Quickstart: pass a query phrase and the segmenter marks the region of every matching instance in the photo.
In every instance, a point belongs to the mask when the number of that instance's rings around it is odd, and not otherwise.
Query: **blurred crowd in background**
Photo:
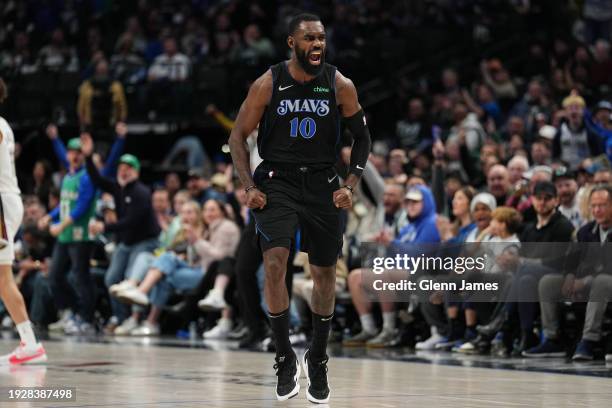
[[[586,309],[588,327],[554,324],[564,320],[537,303],[488,302],[483,311],[468,302],[449,302],[436,294],[424,305],[384,302],[374,308],[361,294],[360,244],[364,242],[564,242],[590,239],[605,242],[612,223],[612,57],[611,52],[612,2],[608,0],[561,1],[543,0],[442,1],[432,0],[383,2],[378,0],[314,1],[141,1],[130,2],[58,1],[2,1],[0,7],[2,17],[0,73],[9,86],[9,100],[1,111],[13,127],[21,150],[17,165],[26,210],[14,272],[30,308],[31,319],[40,329],[77,334],[151,335],[170,334],[239,339],[242,347],[269,347],[261,289],[262,271],[252,223],[225,144],[235,115],[250,83],[273,63],[288,56],[285,22],[300,9],[320,14],[328,32],[326,59],[355,81],[373,136],[372,154],[351,210],[345,214],[345,247],[337,269],[337,307],[334,336],[346,346],[390,347],[408,344],[423,349],[531,355],[577,353],[579,359],[606,354],[600,346],[609,329],[605,314]],[[306,257],[298,249],[288,275],[293,294],[293,341],[303,341],[308,329],[308,303],[312,289]],[[514,291],[526,284],[538,296],[538,282],[547,282],[545,293],[555,292],[554,270],[516,271],[507,284]],[[598,285],[570,276],[561,281],[565,295],[611,285],[604,277]],[[345,172],[350,155],[350,134],[346,134],[337,169]],[[542,343],[536,334],[540,329],[547,335]]]

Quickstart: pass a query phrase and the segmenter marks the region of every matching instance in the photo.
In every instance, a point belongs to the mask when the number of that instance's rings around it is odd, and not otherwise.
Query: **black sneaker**
[[[284,356],[275,358],[276,363],[274,367],[277,377],[276,396],[278,401],[284,401],[294,397],[299,393],[300,387],[299,381],[300,373],[300,363],[294,353],[290,356]]]
[[[307,349],[303,357],[302,363],[308,381],[307,400],[313,403],[324,404],[329,403],[330,391],[327,374],[328,369],[327,367],[328,357],[321,361],[316,363],[311,362],[309,351]]]

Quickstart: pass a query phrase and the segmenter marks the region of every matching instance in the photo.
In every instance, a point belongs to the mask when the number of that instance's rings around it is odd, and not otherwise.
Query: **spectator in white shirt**
[[[579,201],[577,198],[578,186],[574,173],[564,167],[560,167],[554,174],[554,182],[558,192],[559,198],[559,205],[558,209],[562,214],[567,217],[577,230],[583,225],[585,220],[581,217]]]
[[[176,40],[173,38],[166,38],[163,43],[164,53],[156,58],[149,70],[148,78],[151,82],[164,80],[174,82],[184,81],[189,77],[190,69],[190,62],[188,57],[178,51]]]

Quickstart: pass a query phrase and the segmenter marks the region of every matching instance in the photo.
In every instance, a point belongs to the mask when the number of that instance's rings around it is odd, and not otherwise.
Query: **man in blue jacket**
[[[436,223],[436,209],[434,197],[430,189],[422,185],[417,185],[409,189],[404,199],[404,205],[409,223],[401,229],[396,237],[392,237],[386,232],[381,234],[378,242],[385,245],[390,245],[387,256],[392,257],[399,253],[423,253],[416,244],[425,244],[422,249],[426,252],[428,248],[435,249],[432,244],[441,242]],[[344,346],[360,346],[365,345],[370,348],[379,348],[392,347],[398,343],[399,337],[396,328],[396,313],[392,295],[389,291],[377,294],[380,301],[383,318],[383,328],[378,334],[372,314],[372,304],[364,292],[365,286],[362,286],[362,282],[371,280],[363,276],[364,270],[358,269],[351,272],[349,276],[349,288],[351,292],[353,303],[359,315],[362,326],[361,332],[343,342]],[[386,282],[393,281],[393,277],[381,275]]]
[[[440,238],[438,230],[436,226],[436,208],[434,198],[431,190],[427,187],[420,184],[409,189],[405,197],[405,206],[409,222],[405,227],[401,229],[398,236],[392,243],[395,248],[409,248],[415,243],[433,243],[440,242]]]

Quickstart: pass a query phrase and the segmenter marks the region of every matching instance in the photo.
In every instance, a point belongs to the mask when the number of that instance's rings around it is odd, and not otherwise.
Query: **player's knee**
[[[265,267],[265,271],[266,279],[274,281],[280,281],[284,280],[284,278],[286,271],[286,263],[282,261],[279,257],[272,257],[266,261]]]
[[[317,286],[325,288],[330,287],[335,287],[335,267],[326,267],[324,268],[320,267],[316,267],[312,266],[311,269],[312,277],[315,284]]]

